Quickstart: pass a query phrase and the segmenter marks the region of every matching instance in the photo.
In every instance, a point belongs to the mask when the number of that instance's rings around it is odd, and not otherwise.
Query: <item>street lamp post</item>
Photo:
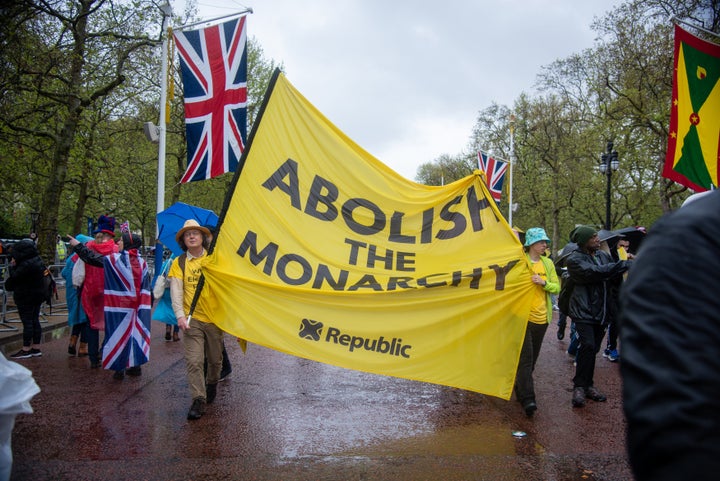
[[[609,231],[611,226],[611,180],[612,172],[617,170],[619,166],[618,153],[613,150],[613,141],[607,141],[607,150],[601,155],[600,172],[606,175],[607,180],[606,189],[606,212],[605,229]]]
[[[34,211],[30,213],[31,225],[31,231],[30,236],[33,241],[37,241],[37,223],[39,219],[40,213]]]

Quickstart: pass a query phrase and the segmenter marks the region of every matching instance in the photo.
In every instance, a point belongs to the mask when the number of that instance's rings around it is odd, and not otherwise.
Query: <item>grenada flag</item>
[[[510,399],[532,298],[531,271],[521,244],[496,207],[480,171],[446,186],[426,186],[406,180],[362,149],[332,124],[280,74],[276,72],[223,208],[211,254],[203,268],[204,284],[197,300],[220,328],[242,339],[300,357],[357,370],[457,387]]]
[[[699,192],[718,186],[718,166],[720,162],[720,45],[707,42],[692,35],[676,25],[675,30],[675,63],[669,137],[667,154],[663,172],[663,176]]]

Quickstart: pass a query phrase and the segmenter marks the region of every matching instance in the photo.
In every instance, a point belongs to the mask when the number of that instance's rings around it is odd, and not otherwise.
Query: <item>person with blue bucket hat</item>
[[[531,280],[534,285],[532,292],[533,299],[524,340],[522,345],[515,383],[515,394],[527,416],[531,417],[537,409],[534,387],[533,373],[547,328],[552,319],[553,312],[551,294],[558,294],[560,290],[560,284],[553,261],[545,255],[550,240],[543,228],[534,227],[527,230],[524,244],[528,260],[531,264],[532,274]]]

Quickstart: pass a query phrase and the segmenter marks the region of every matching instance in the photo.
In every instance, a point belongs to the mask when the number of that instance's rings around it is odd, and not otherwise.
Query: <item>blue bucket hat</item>
[[[527,230],[525,237],[525,242],[524,246],[526,247],[530,246],[535,243],[542,241],[551,242],[543,228],[535,227]]]

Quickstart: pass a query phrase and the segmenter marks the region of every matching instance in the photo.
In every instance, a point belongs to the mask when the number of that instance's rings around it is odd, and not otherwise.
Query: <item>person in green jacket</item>
[[[552,319],[553,312],[551,294],[558,294],[560,290],[560,284],[553,261],[545,255],[550,240],[543,228],[534,227],[527,230],[524,244],[533,273],[530,281],[536,286],[533,290],[533,299],[524,340],[520,355],[515,384],[515,395],[528,417],[532,416],[537,409],[534,387],[533,373],[547,328]]]

